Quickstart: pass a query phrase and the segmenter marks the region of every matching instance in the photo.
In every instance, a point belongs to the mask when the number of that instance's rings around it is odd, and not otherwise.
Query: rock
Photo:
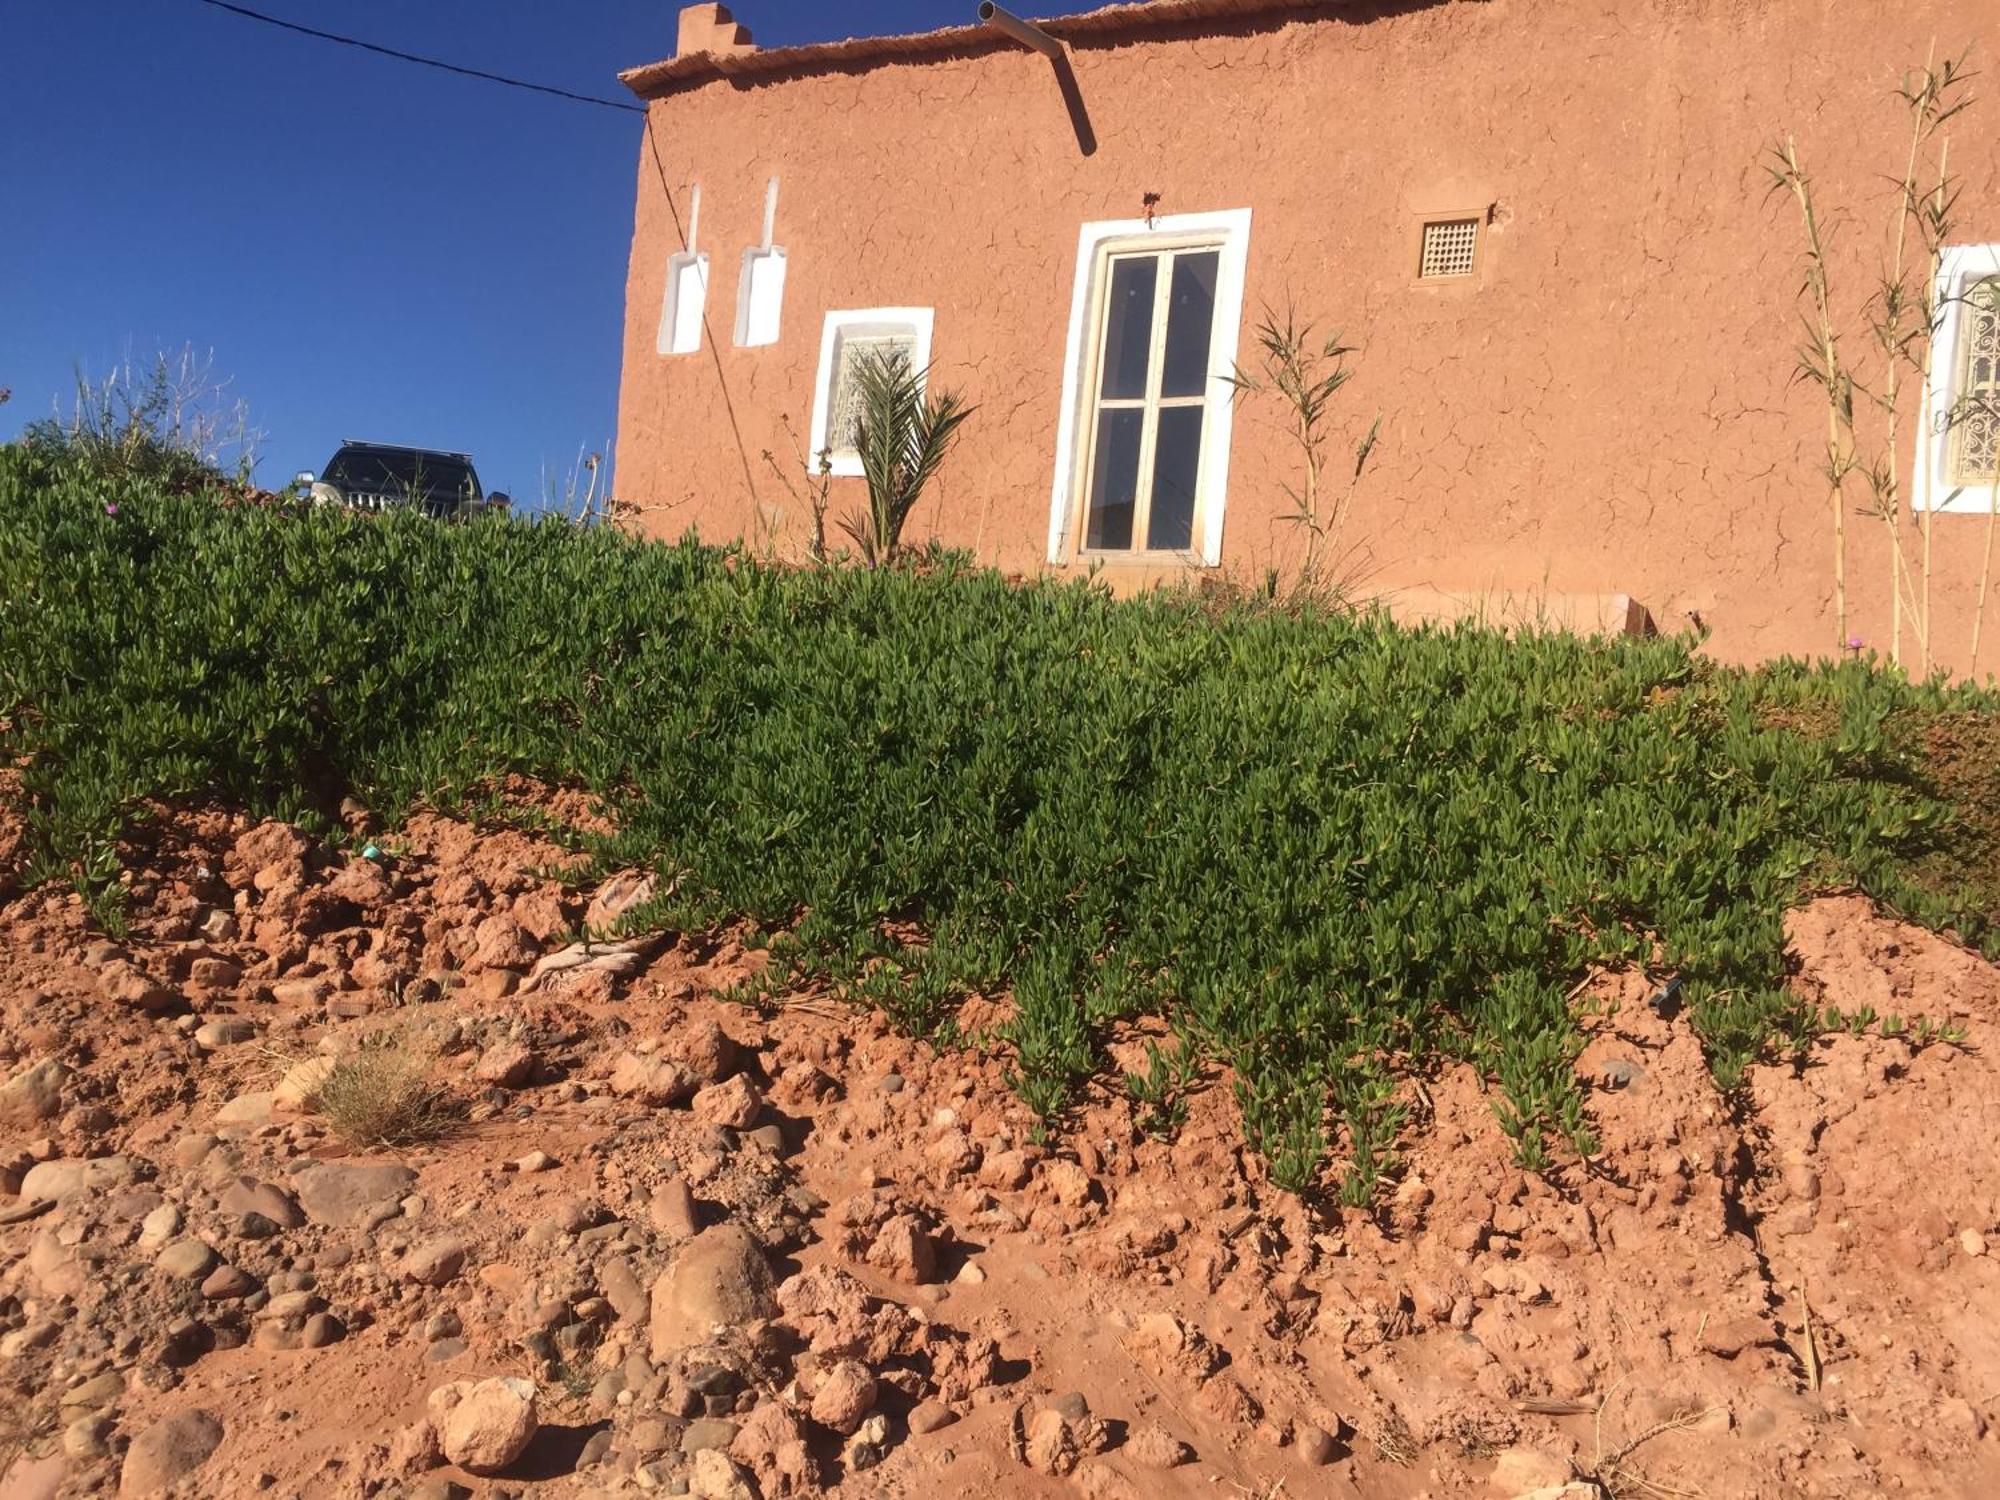
[[[259,1215],[280,1229],[298,1229],[306,1220],[294,1196],[281,1187],[246,1176],[238,1176],[220,1196],[218,1207],[224,1214],[241,1219],[253,1214]]]
[[[907,1421],[909,1431],[916,1435],[924,1435],[954,1424],[959,1420],[958,1415],[948,1406],[938,1400],[926,1400],[919,1403],[910,1411]]]
[[[978,1180],[982,1186],[999,1190],[1012,1191],[1025,1187],[1030,1180],[1031,1168],[1026,1153],[1016,1149],[993,1153],[985,1158],[978,1171]]]
[[[885,1414],[878,1412],[866,1418],[855,1434],[842,1447],[842,1461],[850,1474],[864,1471],[881,1463],[887,1455],[889,1432],[888,1419]]]
[[[1332,1463],[1339,1454],[1338,1443],[1334,1436],[1316,1424],[1309,1422],[1297,1422],[1293,1427],[1292,1440],[1301,1459],[1310,1466],[1322,1467]]]
[[[392,898],[393,890],[385,874],[377,864],[367,859],[354,859],[341,868],[327,883],[326,889],[330,895],[366,910],[381,906]]]
[[[1769,1323],[1762,1319],[1748,1315],[1710,1318],[1702,1327],[1698,1345],[1705,1351],[1723,1359],[1733,1359],[1745,1349],[1774,1342],[1775,1334]],[[1520,1485],[1520,1489],[1533,1489],[1534,1485]]]
[[[667,1045],[668,1055],[704,1084],[713,1085],[725,1080],[735,1068],[738,1050],[733,1040],[712,1020],[701,1020],[688,1023],[670,1038]]]
[[[1058,1159],[1042,1162],[1039,1173],[1041,1185],[1061,1206],[1074,1208],[1080,1207],[1089,1202],[1095,1188],[1094,1179],[1078,1164]]]
[[[244,877],[231,883],[267,891],[286,885],[296,886],[303,883],[305,862],[311,847],[304,835],[291,825],[273,820],[258,825],[239,836],[232,847],[231,859]]]
[[[477,927],[472,963],[476,967],[510,969],[527,969],[540,954],[540,946],[521,924],[510,916],[496,914],[485,918]]]
[[[728,1450],[736,1440],[739,1430],[738,1423],[722,1418],[707,1417],[696,1419],[688,1424],[680,1439],[679,1448],[683,1454],[690,1456],[704,1449]]]
[[[336,1227],[355,1227],[377,1211],[398,1202],[410,1192],[416,1181],[416,1173],[398,1164],[349,1165],[320,1162],[298,1173],[295,1179],[297,1198],[307,1218],[315,1224]]]
[[[821,1474],[804,1428],[791,1411],[778,1401],[762,1401],[747,1417],[729,1446],[728,1455],[751,1473],[764,1500],[821,1493]]]
[[[213,1122],[218,1129],[233,1127],[256,1127],[269,1123],[278,1101],[277,1091],[253,1091],[235,1097],[225,1102],[216,1112]]]
[[[1969,1227],[1960,1231],[1958,1241],[1961,1251],[1966,1255],[1972,1257],[1980,1257],[1985,1255],[1988,1247],[1985,1236],[1976,1229]]]
[[[685,1102],[695,1091],[696,1079],[677,1064],[661,1058],[643,1056],[628,1052],[620,1055],[614,1063],[608,1082],[611,1093],[653,1107],[667,1107]]]
[[[667,1179],[652,1195],[649,1212],[654,1227],[677,1238],[691,1238],[699,1230],[699,1215],[693,1195],[685,1179],[677,1175]]]
[[[474,1474],[490,1474],[504,1469],[526,1450],[539,1428],[535,1385],[520,1378],[491,1378],[475,1382],[464,1381],[433,1391],[426,1405],[438,1427],[445,1458]],[[454,1393],[448,1400],[439,1400],[448,1392]]]
[[[184,1002],[176,992],[126,960],[120,959],[107,964],[99,975],[100,987],[106,998],[118,1004],[150,1014],[165,1014],[182,1008]]]
[[[512,1170],[524,1174],[534,1174],[553,1169],[559,1165],[557,1158],[542,1150],[537,1149],[515,1160],[509,1164]]]
[[[1512,1497],[1526,1492],[1566,1485],[1573,1476],[1567,1460],[1547,1451],[1518,1447],[1502,1450],[1488,1479],[1488,1488],[1494,1495]]]
[[[1175,1438],[1159,1425],[1150,1423],[1139,1426],[1130,1433],[1124,1450],[1133,1462],[1145,1468],[1164,1470],[1184,1465],[1193,1459],[1193,1450],[1185,1443]]]
[[[61,1114],[61,1090],[72,1073],[59,1059],[50,1057],[41,1059],[16,1073],[0,1087],[0,1125],[29,1131]]]
[[[218,1266],[202,1280],[200,1290],[205,1299],[211,1301],[230,1301],[247,1296],[258,1289],[259,1283],[251,1274],[236,1266],[224,1264]]]
[[[1054,1477],[1063,1477],[1074,1471],[1081,1458],[1071,1434],[1069,1424],[1061,1413],[1052,1409],[1043,1409],[1027,1420],[1023,1436],[1023,1455],[1029,1466],[1044,1474]]]
[[[487,1049],[481,1056],[474,1069],[474,1077],[480,1081],[511,1089],[520,1087],[533,1077],[538,1063],[537,1053],[524,1042],[511,1041],[501,1043]]]
[[[866,1366],[851,1360],[844,1360],[834,1365],[827,1373],[812,1401],[810,1413],[815,1422],[842,1436],[852,1435],[874,1406],[878,1393],[877,1381]]]
[[[216,1267],[216,1252],[198,1240],[176,1240],[152,1259],[152,1268],[164,1276],[171,1276],[183,1282],[197,1282]]]
[[[935,1280],[937,1275],[937,1247],[926,1226],[911,1214],[896,1214],[883,1223],[869,1246],[866,1260],[897,1279],[912,1284],[924,1284]]]
[[[256,1035],[256,1025],[248,1019],[241,1017],[225,1017],[206,1022],[195,1030],[194,1037],[197,1045],[207,1052],[253,1040]]]
[[[705,1449],[694,1454],[688,1475],[688,1493],[700,1500],[758,1500],[742,1472],[726,1454],[714,1449]]]
[[[402,1273],[411,1280],[425,1286],[440,1287],[447,1285],[461,1275],[467,1256],[466,1246],[459,1241],[447,1238],[429,1241],[410,1250],[402,1262]]]
[[[114,1369],[101,1373],[63,1392],[59,1399],[59,1405],[65,1413],[76,1411],[94,1411],[113,1404],[124,1394],[126,1387],[124,1377]]]
[[[76,1418],[64,1430],[62,1444],[64,1453],[73,1458],[87,1460],[108,1456],[110,1449],[108,1440],[115,1426],[114,1420],[108,1413],[90,1412]]]
[[[979,1166],[981,1155],[980,1149],[962,1128],[950,1128],[941,1133],[925,1150],[925,1159],[947,1177],[956,1177],[970,1174]]]
[[[760,1093],[745,1075],[737,1074],[720,1083],[703,1088],[693,1096],[692,1108],[696,1119],[708,1124],[723,1126],[738,1130],[746,1130],[755,1123],[763,1103]]]
[[[324,1005],[333,994],[334,988],[332,981],[325,976],[316,975],[280,981],[270,987],[275,1004],[287,1009],[312,1010]]]
[[[620,1322],[636,1326],[647,1318],[650,1308],[648,1290],[641,1280],[630,1257],[622,1255],[615,1255],[606,1259],[600,1269],[598,1278],[600,1289]]]
[[[662,1360],[677,1350],[706,1341],[717,1324],[733,1326],[771,1316],[775,1309],[772,1274],[759,1244],[740,1226],[730,1222],[707,1230],[691,1239],[653,1285],[651,1296],[650,1341],[654,1360]]]
[[[325,1347],[339,1341],[346,1333],[345,1325],[337,1318],[328,1313],[320,1312],[307,1318],[299,1336],[299,1347],[306,1349]]]
[[[317,1110],[320,1090],[335,1065],[334,1059],[327,1057],[314,1057],[293,1065],[281,1078],[274,1092],[276,1106],[296,1112]]]
[[[103,1193],[127,1186],[137,1180],[137,1170],[133,1161],[123,1155],[91,1159],[59,1159],[41,1162],[28,1170],[21,1181],[19,1196],[23,1203],[59,1200],[80,1192]]]
[[[184,1223],[184,1214],[176,1204],[162,1203],[147,1214],[142,1221],[138,1242],[139,1249],[157,1250],[178,1235]]]
[[[159,1495],[203,1465],[221,1443],[224,1433],[223,1423],[211,1413],[196,1409],[174,1413],[152,1424],[134,1438],[126,1454],[120,1474],[119,1493],[136,1497]]]

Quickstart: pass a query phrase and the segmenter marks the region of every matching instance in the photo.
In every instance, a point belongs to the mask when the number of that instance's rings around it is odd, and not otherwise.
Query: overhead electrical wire
[[[351,47],[396,60],[407,62],[478,80],[524,90],[573,102],[626,112],[646,114],[645,108],[638,104],[578,93],[557,87],[509,77],[432,58],[303,25],[223,0],[199,0],[205,4],[222,11],[308,37]]]

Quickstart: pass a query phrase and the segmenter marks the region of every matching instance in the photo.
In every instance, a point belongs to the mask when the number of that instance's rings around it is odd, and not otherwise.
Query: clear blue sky
[[[580,444],[602,449],[614,436],[622,306],[641,118],[499,88],[289,34],[186,0],[23,0],[0,11],[0,384],[14,395],[0,410],[0,440],[73,391],[74,374],[189,346],[208,352],[266,434],[257,478],[275,487],[301,468],[319,469],[345,436],[471,451],[486,483],[528,502],[539,493],[542,468],[566,470]],[[672,54],[676,0],[243,0],[252,8],[332,31],[582,92],[627,99],[615,72]],[[748,0],[732,8],[764,46],[967,22],[974,0]]]

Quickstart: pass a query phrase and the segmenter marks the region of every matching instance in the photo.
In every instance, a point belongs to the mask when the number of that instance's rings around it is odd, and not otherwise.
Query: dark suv
[[[485,496],[469,455],[383,444],[345,441],[319,476],[305,471],[296,477],[316,502],[374,511],[412,507],[440,519],[461,519],[509,504],[506,495]]]

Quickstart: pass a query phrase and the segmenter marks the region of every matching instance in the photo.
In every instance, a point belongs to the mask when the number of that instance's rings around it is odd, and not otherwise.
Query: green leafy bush
[[[1758,1055],[1797,1044],[1820,1020],[1786,988],[1782,913],[1809,887],[1848,884],[1979,940],[1990,901],[1924,876],[1951,864],[1957,822],[1912,746],[1948,714],[1960,741],[1990,745],[1991,700],[1850,663],[1746,673],[1703,663],[1684,642],[1523,637],[1160,594],[1122,602],[1075,582],[1014,583],[964,566],[782,571],[730,551],[495,517],[446,528],[416,516],[234,507],[134,481],[108,486],[42,454],[0,453],[0,751],[17,763],[37,854],[32,877],[110,888],[123,832],[151,799],[221,798],[300,817],[351,789],[391,817],[419,802],[471,808],[503,773],[522,772],[593,789],[613,808],[619,831],[587,842],[603,865],[650,864],[678,878],[659,920],[696,927],[745,916],[769,930],[775,983],[802,972],[880,1001],[911,1027],[937,1029],[970,993],[1014,997],[1006,1037],[1021,1092],[1052,1121],[1102,1063],[1105,1029],[1120,1018],[1163,1013],[1179,1038],[1174,1068],[1136,1075],[1145,1101],[1168,1117],[1206,1062],[1232,1065],[1248,1135],[1288,1186],[1317,1185],[1337,1160],[1348,1201],[1364,1201],[1393,1160],[1399,1075],[1456,1057],[1483,1068],[1524,1163],[1591,1148],[1570,989],[1591,962],[1634,962],[1677,975],[1724,1085]]]

